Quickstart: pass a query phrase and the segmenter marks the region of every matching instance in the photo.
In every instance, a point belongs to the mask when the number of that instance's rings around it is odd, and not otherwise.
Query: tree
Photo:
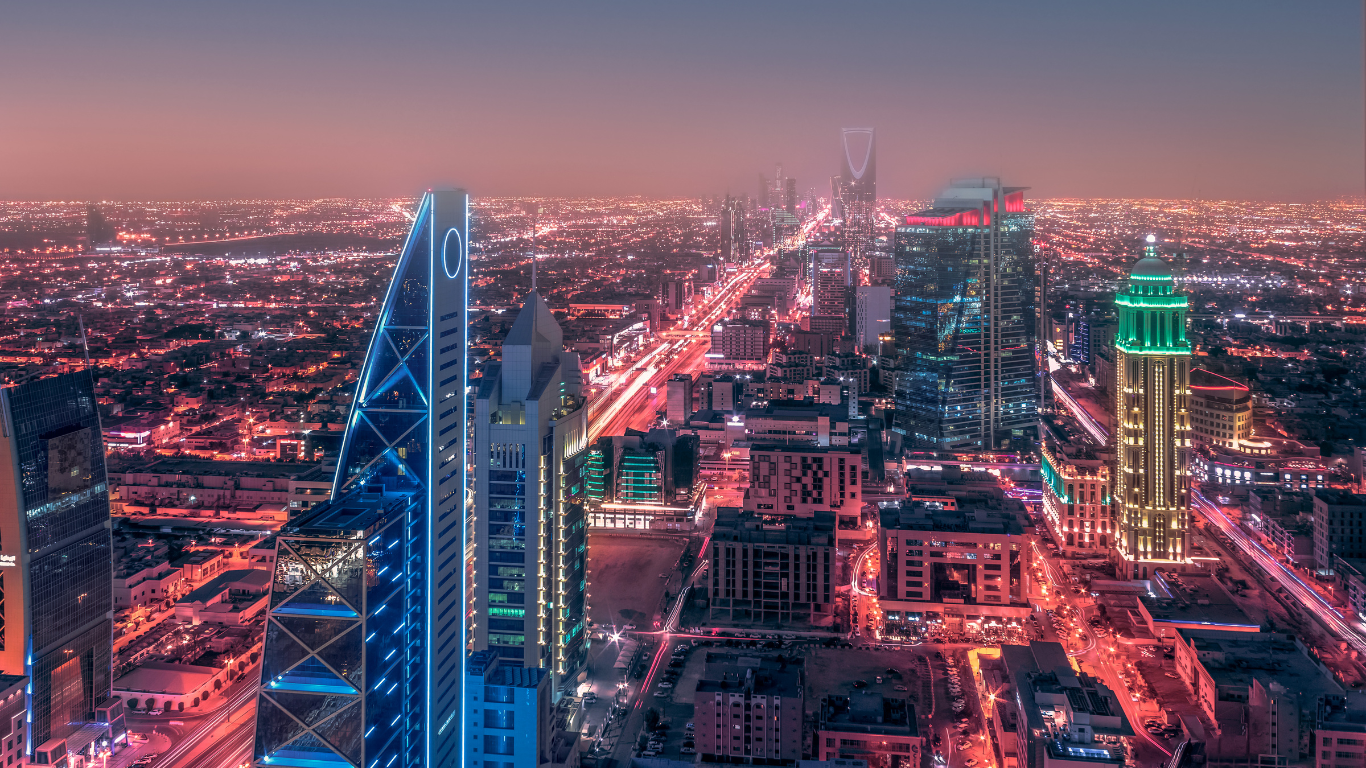
[[[645,721],[647,728],[652,730],[659,723],[660,717],[658,710],[651,708],[645,713]]]

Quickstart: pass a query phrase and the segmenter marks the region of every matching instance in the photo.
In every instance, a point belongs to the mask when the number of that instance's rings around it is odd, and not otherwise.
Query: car
[[[690,731],[695,731],[695,724],[692,722],[690,722],[685,725],[685,730]]]
[[[907,686],[898,684],[894,686],[894,690],[904,692],[909,690]]]
[[[1179,679],[1178,675],[1175,674],[1171,672],[1164,672],[1164,675],[1172,679]]]
[[[673,688],[673,683],[666,680],[662,680],[664,681],[659,682],[657,686],[659,688]]]
[[[964,761],[963,764],[966,768],[972,768],[977,765],[978,761],[970,758],[970,759]]]
[[[654,750],[645,750],[640,753],[640,757],[654,757],[658,755],[658,751]]]
[[[968,749],[972,747],[972,741],[965,739],[960,741],[956,745],[956,747],[961,750]]]
[[[158,709],[149,710],[147,714],[151,716],[158,716],[163,714],[163,710],[158,708]]]
[[[663,746],[662,742],[656,741],[650,741],[647,746],[648,749],[656,750],[660,750]]]
[[[868,687],[868,684],[866,680],[855,680],[852,685],[855,689],[859,689]]]
[[[680,753],[686,755],[692,755],[697,753],[694,747],[685,746],[680,749]]]
[[[131,764],[134,768],[141,768],[144,766],[149,766],[157,757],[153,755],[146,755],[141,757],[140,757]]]
[[[665,697],[670,695],[670,692],[666,690],[658,690],[653,694],[655,698],[660,698]]]

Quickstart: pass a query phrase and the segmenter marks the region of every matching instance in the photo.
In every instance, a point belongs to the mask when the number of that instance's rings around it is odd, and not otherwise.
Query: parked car
[[[664,680],[658,683],[657,687],[662,688],[672,688],[674,683]]]
[[[697,753],[694,747],[685,746],[680,749],[680,753],[684,755],[692,755]]]

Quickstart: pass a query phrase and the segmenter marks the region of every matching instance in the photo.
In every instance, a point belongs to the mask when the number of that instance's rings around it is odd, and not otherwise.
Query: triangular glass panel
[[[267,692],[282,692],[336,694],[358,694],[357,688],[342,679],[315,656],[310,656],[299,664],[271,680],[263,689]]]
[[[270,763],[291,766],[306,766],[310,768],[340,768],[355,765],[338,754],[316,735],[310,732],[303,735],[276,751],[276,757]]]
[[[283,744],[303,734],[305,730],[304,726],[298,722],[288,713],[273,702],[267,699],[261,703],[256,716],[256,757],[260,760],[271,755]]]
[[[342,477],[347,478],[347,485],[351,484],[360,476],[367,473],[371,464],[387,450],[387,445],[374,431],[368,422],[356,415],[353,419],[347,436],[346,453],[338,470]]]
[[[360,761],[362,734],[361,706],[357,705],[334,716],[325,723],[314,728],[315,732],[322,737],[352,762]]]
[[[263,650],[263,681],[267,685],[285,671],[308,655],[308,650],[288,635],[276,623],[271,622],[267,628]]]
[[[351,703],[358,701],[358,697],[349,697],[336,695],[267,691],[265,695],[274,700],[275,704],[292,714],[307,725],[315,725]]]
[[[316,654],[320,658],[353,684],[360,687],[363,670],[362,635],[360,630],[356,629],[337,639]]]
[[[426,409],[426,400],[418,383],[412,376],[408,367],[404,366],[395,371],[382,385],[373,389],[363,404],[363,408],[391,408]]]
[[[275,615],[284,615],[341,618],[358,618],[358,614],[326,583],[318,581],[298,593],[287,602],[281,604],[271,611]]]
[[[426,413],[421,411],[415,412],[371,411],[364,412],[363,417],[368,419],[377,432],[388,444],[392,445],[406,434],[417,424],[426,418]]]
[[[379,387],[380,383],[390,378],[394,370],[401,362],[400,358],[384,334],[377,334],[367,366],[365,381],[364,399],[368,400]]]
[[[317,618],[301,616],[278,615],[275,620],[314,652],[358,623],[352,620],[327,618]]]
[[[423,393],[427,391],[425,383],[428,379],[428,357],[429,351],[427,346],[423,345],[410,354],[405,363],[414,379],[421,384]],[[448,371],[442,378],[448,377],[452,373]]]
[[[402,275],[393,287],[393,303],[384,319],[385,328],[397,326],[426,327],[429,313],[430,212],[425,210],[419,213],[421,224],[415,227],[409,239],[409,250],[401,259]]]
[[[272,606],[277,605],[317,576],[307,564],[307,561],[296,552],[287,542],[281,541],[278,549],[277,562],[274,574],[271,602]]]
[[[324,573],[323,577],[338,595],[358,611],[361,606],[361,598],[365,581],[365,561],[361,548],[357,547],[338,557],[334,565]]]
[[[405,356],[425,338],[426,332],[421,330],[413,329],[392,329],[387,332],[396,350],[400,356]]]

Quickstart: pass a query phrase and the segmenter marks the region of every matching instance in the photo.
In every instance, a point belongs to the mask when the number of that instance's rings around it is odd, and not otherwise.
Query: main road
[[[595,440],[602,435],[620,435],[628,428],[640,430],[648,428],[667,398],[667,381],[673,373],[698,371],[704,366],[706,353],[710,346],[710,329],[712,324],[723,318],[735,303],[746,294],[753,282],[767,270],[763,264],[751,264],[744,267],[708,305],[704,316],[694,324],[695,331],[671,333],[675,338],[664,338],[632,365],[631,369],[618,373],[609,389],[599,394],[590,408],[589,441]]]

